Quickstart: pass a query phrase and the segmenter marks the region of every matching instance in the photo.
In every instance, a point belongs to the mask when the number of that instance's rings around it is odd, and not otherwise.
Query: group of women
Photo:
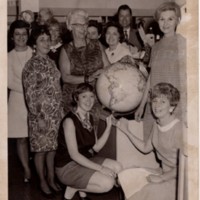
[[[41,192],[47,197],[52,198],[53,192],[60,192],[61,188],[55,176],[55,172],[60,183],[68,186],[65,195],[65,199],[71,199],[78,190],[81,199],[88,199],[85,192],[103,193],[109,191],[113,186],[118,184],[116,175],[123,169],[119,162],[109,159],[98,157],[97,153],[105,144],[109,136],[112,123],[115,120],[112,115],[106,118],[106,128],[101,137],[97,138],[96,131],[100,113],[102,108],[95,95],[95,82],[101,72],[104,68],[126,56],[134,57],[136,52],[131,52],[126,44],[122,43],[124,37],[122,28],[116,22],[109,22],[105,29],[105,36],[108,46],[107,50],[98,39],[100,35],[97,28],[96,40],[88,32],[92,25],[88,29],[89,18],[88,13],[80,8],[69,12],[66,23],[68,29],[72,35],[72,40],[66,44],[62,44],[59,22],[48,13],[44,14],[45,9],[40,16],[43,22],[31,27],[24,19],[13,22],[10,27],[10,34],[14,44],[14,49],[8,53],[8,87],[10,91],[8,105],[8,136],[17,138],[17,144],[18,154],[24,170],[24,182],[29,182],[31,178],[31,171],[29,165],[29,144],[31,152],[34,152],[34,162],[39,179]],[[185,65],[184,38],[175,32],[181,17],[179,5],[173,3],[165,3],[156,10],[156,19],[165,37],[153,46],[150,63],[151,71],[144,97],[136,113],[136,118],[140,119],[147,101],[150,88],[159,82],[169,82],[179,89],[181,96],[185,97]],[[186,99],[183,98],[178,114],[182,120],[183,118]],[[144,121],[144,125],[151,123],[147,116]],[[27,45],[29,40],[32,48]]]

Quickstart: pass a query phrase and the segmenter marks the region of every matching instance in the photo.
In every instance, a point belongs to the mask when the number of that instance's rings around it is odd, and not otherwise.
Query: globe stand
[[[108,116],[112,114],[114,117],[114,118],[118,120],[119,119],[122,117],[123,117],[129,120],[134,120],[135,118],[135,112],[137,109],[136,107],[134,110],[127,112],[122,113],[120,112],[113,111],[105,107],[102,107],[102,110],[100,114],[100,119],[104,120],[105,121]],[[115,126],[116,124],[114,123],[113,125]]]

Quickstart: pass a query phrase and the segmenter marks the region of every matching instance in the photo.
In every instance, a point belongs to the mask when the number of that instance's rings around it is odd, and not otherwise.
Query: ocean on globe
[[[138,106],[141,101],[146,84],[146,79],[137,67],[136,65],[125,63],[117,62],[113,64],[112,64],[104,70],[103,71],[100,75],[97,81],[96,85],[96,89],[98,98],[103,105],[108,108],[112,111],[117,112],[129,112],[133,110]]]

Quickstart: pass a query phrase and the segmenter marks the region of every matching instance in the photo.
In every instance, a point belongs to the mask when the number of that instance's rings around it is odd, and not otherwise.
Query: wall
[[[90,16],[113,16],[117,10],[118,7],[123,4],[127,4],[131,7],[133,12],[133,16],[152,16],[156,7],[163,2],[168,1],[166,0],[150,0],[152,1],[146,0],[101,0],[55,0],[19,0],[8,0],[8,20],[9,22],[13,21],[16,17],[17,9],[17,3],[18,1],[19,8],[19,12],[22,10],[28,9],[36,11],[35,10],[35,6],[38,6],[38,10],[41,8],[47,7],[52,9],[56,17],[60,19],[60,21],[66,20],[65,19],[65,17],[69,10],[77,7],[86,9],[89,13]]]

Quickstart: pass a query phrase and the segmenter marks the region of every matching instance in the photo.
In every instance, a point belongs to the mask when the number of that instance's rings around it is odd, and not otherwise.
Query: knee
[[[115,183],[115,180],[111,177],[106,177],[106,178],[102,180],[100,184],[102,185],[100,186],[102,191],[102,193],[110,191],[113,187]]]
[[[116,161],[116,166],[115,167],[116,173],[118,173],[123,170],[123,167],[121,163],[117,162]]]

